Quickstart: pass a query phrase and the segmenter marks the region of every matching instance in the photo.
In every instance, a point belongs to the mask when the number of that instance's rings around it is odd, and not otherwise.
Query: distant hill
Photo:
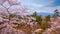
[[[41,12],[37,14],[40,16],[40,15],[43,16],[47,16],[48,15],[53,16],[55,14],[53,13],[45,13]]]

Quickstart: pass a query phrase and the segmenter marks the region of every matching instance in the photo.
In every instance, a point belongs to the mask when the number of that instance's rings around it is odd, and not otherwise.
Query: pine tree
[[[35,11],[33,14],[34,18],[35,17],[37,16],[37,12]]]
[[[36,19],[36,20],[40,25],[42,21],[42,20],[41,16],[38,16],[36,10],[33,14],[33,15]]]
[[[54,11],[54,16],[52,17],[57,18],[59,15],[59,13],[57,9]]]

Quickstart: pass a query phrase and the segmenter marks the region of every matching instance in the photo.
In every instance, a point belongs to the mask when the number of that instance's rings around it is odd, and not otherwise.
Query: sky
[[[16,1],[21,2],[21,5],[24,6],[25,6],[32,10],[31,12],[37,11],[35,12],[39,13],[42,12],[49,13],[53,13],[54,11],[54,10],[58,9],[59,12],[60,10],[60,0],[18,0]]]
[[[19,8],[24,7],[26,7],[30,9],[28,15],[30,13],[31,14],[36,11],[38,13],[42,13],[40,12],[45,13],[54,13],[54,10],[58,9],[56,10],[60,11],[60,0],[17,0],[15,1],[20,2],[20,5],[18,6],[13,6],[10,8],[14,9],[15,7]],[[9,3],[7,2],[6,1],[3,5],[8,8],[9,7]],[[1,5],[0,8],[1,10]],[[0,0],[0,2],[1,2],[1,1]]]

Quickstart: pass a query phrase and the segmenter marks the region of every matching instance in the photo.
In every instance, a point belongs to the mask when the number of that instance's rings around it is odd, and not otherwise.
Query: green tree
[[[54,11],[54,16],[52,17],[57,18],[58,15],[59,17],[59,13],[57,9]]]
[[[40,16],[36,16],[36,20],[40,25],[42,21],[42,17]]]
[[[33,16],[37,17],[35,16],[37,16],[37,12],[35,11],[33,14]]]
[[[42,21],[42,17],[37,15],[37,14],[36,10],[33,14],[33,15],[36,19],[36,20],[40,25]]]

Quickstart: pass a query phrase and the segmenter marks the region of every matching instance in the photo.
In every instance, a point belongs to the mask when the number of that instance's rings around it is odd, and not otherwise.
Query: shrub
[[[49,22],[47,21],[50,21],[50,15],[49,15],[45,17],[45,19],[41,24],[41,28],[45,30],[45,29],[50,28]]]
[[[50,17],[52,16],[49,15],[45,17],[45,19],[47,22],[50,21]]]
[[[46,29],[50,27],[50,26],[47,22],[43,22],[42,24],[41,22],[41,28],[45,30]]]
[[[36,16],[36,20],[40,25],[42,21],[42,20],[41,16]]]

